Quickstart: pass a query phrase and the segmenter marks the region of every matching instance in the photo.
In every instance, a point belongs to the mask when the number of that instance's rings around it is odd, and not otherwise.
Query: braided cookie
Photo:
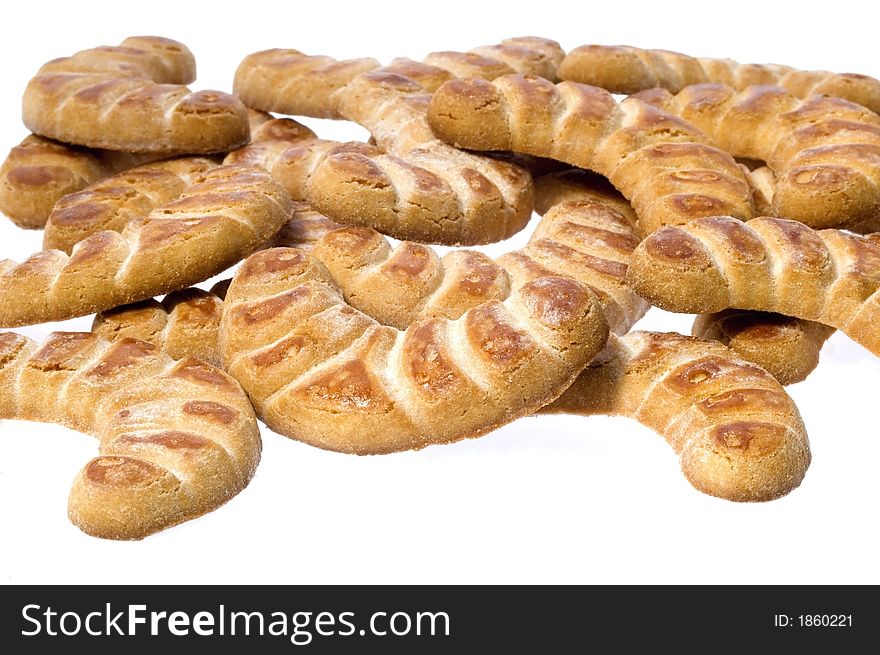
[[[232,91],[248,106],[261,110],[287,114],[336,119],[341,118],[335,110],[331,99],[334,93],[360,74],[379,67],[380,63],[373,58],[352,59],[339,61],[330,57],[307,55],[295,49],[270,49],[247,55],[236,70]]]
[[[744,223],[728,217],[698,219],[686,226],[666,227],[645,239],[635,250],[627,275],[629,286],[652,304],[670,311],[688,313],[716,312],[729,308],[774,312],[824,324],[839,329],[875,354],[880,355],[880,292],[880,239],[874,240],[831,229],[816,231],[798,222],[773,218],[760,218]]]
[[[813,95],[802,100],[779,86],[752,86],[740,92],[718,83],[687,87],[675,96],[652,91],[651,101],[689,121],[714,138],[720,147],[736,156],[765,161],[777,177],[772,203],[772,215],[798,220],[816,228],[831,227],[859,228],[860,224],[875,221],[880,209],[880,117],[861,106],[838,98]]]
[[[249,107],[285,114],[330,119],[347,118],[338,111],[336,94],[359,75],[379,68],[381,63],[371,58],[351,59],[339,61],[327,56],[307,55],[295,49],[270,49],[247,55],[236,70],[233,85],[234,93]],[[432,92],[444,82],[456,76],[475,76],[490,79],[496,76],[516,72],[540,75],[556,80],[556,71],[565,54],[557,42],[537,37],[518,37],[504,40],[500,44],[475,48],[468,52],[437,52],[427,55],[420,70],[423,76],[417,77],[410,73],[401,73],[415,79],[428,92]],[[419,67],[419,63],[405,58],[393,60],[390,68]]]
[[[274,98],[274,86],[256,101],[249,95],[242,96],[262,109],[325,117],[344,118],[360,123],[372,133],[378,147],[323,141],[305,142],[293,149],[279,145],[232,156],[249,156],[254,165],[261,157],[295,198],[307,199],[315,208],[338,222],[368,226],[397,238],[451,245],[471,245],[499,241],[521,230],[531,215],[531,183],[524,169],[513,164],[460,151],[435,139],[426,120],[427,93],[453,76],[442,68],[399,58],[386,67],[355,76],[341,87],[332,73],[326,81],[333,107],[317,112],[307,101],[303,107],[294,107],[295,97]],[[255,61],[244,61],[236,78],[254,94],[268,81]],[[287,85],[317,84],[322,76],[306,67],[291,66],[285,76]],[[546,60],[548,55],[536,46],[532,59],[522,55],[523,61]]]
[[[427,98],[422,82],[438,83],[450,77],[444,70],[407,60],[397,60],[394,64],[356,78],[336,95],[349,98],[336,113],[356,121],[373,131],[379,147],[360,143],[343,143],[305,137],[294,142],[284,139],[259,141],[228,155],[226,163],[245,163],[266,168],[298,200],[307,200],[320,212],[339,222],[374,227],[397,238],[448,244],[476,244],[501,240],[523,228],[531,214],[531,178],[520,166],[458,151],[436,140],[428,127],[424,107]]]
[[[409,77],[382,69],[359,76],[340,92],[339,110],[345,117],[361,124],[369,130],[384,154],[370,154],[366,152],[339,152],[327,154],[315,168],[308,182],[308,200],[316,209],[337,222],[374,228],[395,238],[450,245],[490,243],[509,237],[523,228],[531,217],[533,186],[529,173],[516,165],[452,148],[434,137],[427,121],[428,96],[422,87]]]
[[[753,85],[780,85],[794,95],[803,98],[815,94],[839,97],[862,105],[880,114],[880,81],[864,75],[835,73],[824,71],[805,71],[779,65],[741,64],[729,59],[696,58],[664,50],[645,50],[628,46],[587,45],[576,48],[567,54],[559,67],[559,78],[604,88],[614,93],[630,94],[657,87],[664,88],[675,93],[689,85],[707,83],[721,83],[740,90]]]
[[[243,384],[259,416],[277,432],[322,448],[361,454],[387,453],[473,437],[534,411],[559,395],[603,346],[608,329],[595,297],[583,286],[568,278],[540,277],[516,289],[505,302],[489,301],[467,311],[458,320],[430,319],[414,322],[404,331],[381,325],[345,303],[324,266],[297,249],[271,249],[250,256],[238,271],[229,288],[223,310],[220,337],[221,352],[228,371]]]
[[[538,77],[511,75],[492,80],[466,79],[449,81],[434,93],[428,112],[429,123],[438,137],[456,146],[480,150],[506,150],[556,159],[605,175],[630,200],[638,216],[640,230],[646,235],[665,224],[682,224],[700,216],[728,214],[745,219],[753,217],[752,191],[742,169],[729,154],[712,146],[707,136],[683,120],[638,99],[628,99],[618,104],[606,90],[568,82],[555,85]]]
[[[108,151],[92,150],[71,146],[30,134],[19,144],[12,149],[0,167],[0,210],[21,228],[38,229],[43,227],[56,201],[69,193],[75,192],[111,174],[147,162],[150,156]]]
[[[785,495],[801,483],[811,458],[806,430],[795,404],[771,375],[719,343],[670,333],[634,332],[619,338],[612,336],[602,356],[594,360],[558,400],[542,409],[540,413],[568,413],[586,415],[621,415],[631,417],[662,435],[679,456],[682,470],[689,483],[702,492],[732,501],[767,501]]]
[[[74,480],[69,499],[70,520],[87,534],[110,539],[139,539],[217,508],[243,489],[250,480],[259,461],[261,446],[258,428],[250,404],[238,384],[223,372],[189,357],[178,362],[158,353],[150,343],[125,339],[112,344],[90,333],[53,333],[42,346],[20,335],[0,332],[0,418],[55,422],[97,436],[100,442],[98,457],[87,463]]]
[[[569,170],[543,176],[536,181],[537,212],[543,216],[526,246],[503,255],[496,261],[516,278],[528,278],[549,273],[569,276],[589,286],[599,299],[611,331],[617,334],[626,333],[645,314],[649,306],[629,289],[625,281],[626,272],[633,251],[639,242],[636,226],[636,215],[629,203],[603,178],[583,171]]]
[[[247,111],[240,101],[227,94],[215,91],[190,92],[184,85],[194,79],[195,68],[191,53],[180,43],[157,37],[132,37],[118,47],[100,47],[48,62],[28,84],[23,99],[23,119],[26,126],[36,134],[68,143],[127,152],[210,153],[227,151],[246,143],[249,137]]]
[[[770,373],[784,386],[804,380],[818,365],[820,351],[825,342],[834,332],[834,328],[819,323],[773,313],[735,310],[726,310],[712,314],[702,314],[696,317],[692,330],[693,336],[718,341],[729,347],[746,360],[757,364]]]
[[[194,284],[218,273],[235,263],[267,241],[291,215],[292,205],[287,193],[265,172],[247,167],[221,166],[196,177],[177,199],[162,204],[130,221],[120,233],[108,230],[95,233],[75,245],[70,256],[58,250],[44,250],[33,255],[21,264],[6,260],[0,261],[0,325],[10,326],[68,319],[143,299]],[[108,194],[107,203],[112,207],[119,201]]]
[[[346,188],[326,190],[320,187],[310,194],[308,190],[312,175],[326,157],[337,155],[347,159],[355,157],[364,159],[375,165],[385,180],[396,179],[405,181],[409,173],[417,183],[419,179],[433,179],[427,170],[414,166],[405,166],[405,158],[385,157],[383,151],[378,147],[364,143],[331,141],[317,138],[303,138],[295,142],[279,139],[255,142],[230,153],[223,162],[228,164],[237,163],[264,168],[283,186],[294,200],[303,201],[322,194],[331,196],[325,202],[345,202],[353,206],[354,201],[345,201]],[[395,191],[398,195],[389,199],[388,206],[378,204],[378,210],[385,215],[395,214],[409,216],[420,210],[423,214],[428,208],[419,204],[428,196],[418,193],[417,184],[402,184]],[[516,161],[500,164],[525,168],[532,165],[537,171],[547,167],[545,162],[518,157]],[[450,190],[441,186],[437,191],[448,196],[445,202],[437,203],[441,208],[461,202],[455,196],[464,186]],[[346,222],[353,222],[349,217],[340,215],[339,220]],[[384,197],[373,198],[374,202],[383,203]],[[476,195],[479,189],[462,193]],[[330,184],[339,184],[335,177]],[[333,175],[337,175],[338,169],[333,171]],[[414,234],[415,230],[406,233]]]

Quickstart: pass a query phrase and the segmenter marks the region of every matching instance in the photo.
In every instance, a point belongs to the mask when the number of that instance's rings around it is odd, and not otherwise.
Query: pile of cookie
[[[9,331],[0,333],[0,417],[56,422],[99,437],[99,453],[76,476],[69,500],[70,519],[88,534],[117,539],[139,538],[215,509],[248,485],[260,458],[259,418],[273,431],[324,449],[361,454],[388,453],[479,436],[522,416],[541,413],[628,415],[655,430],[674,448],[688,482],[702,492],[733,501],[766,501],[798,487],[811,461],[806,429],[784,385],[803,380],[817,364],[821,346],[836,328],[880,356],[880,235],[880,160],[880,82],[868,77],[712,60],[628,47],[583,46],[566,54],[555,41],[526,36],[463,52],[436,52],[421,60],[344,60],[276,48],[245,56],[234,77],[234,94],[189,91],[196,65],[186,46],[162,37],[131,37],[117,47],[98,47],[44,64],[25,90],[22,117],[33,134],[12,150],[0,170],[0,210],[22,228],[44,229],[44,249],[19,263],[0,260],[0,327],[14,327],[96,314],[91,333],[53,333],[42,345]],[[271,113],[355,121],[372,134],[369,144],[320,140],[307,126]],[[696,316],[692,336],[630,330],[652,305]],[[494,259],[471,247],[503,240],[526,227],[535,209],[541,216],[527,245]],[[192,287],[241,262],[233,277],[207,291]],[[441,257],[428,244],[459,246]]]

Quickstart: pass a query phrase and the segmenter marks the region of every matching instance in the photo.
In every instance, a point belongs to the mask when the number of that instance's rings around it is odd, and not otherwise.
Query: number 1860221
[[[785,627],[794,626],[807,628],[812,627],[852,627],[852,614],[803,614],[795,616],[791,616],[783,614],[778,614],[774,616],[774,627]]]

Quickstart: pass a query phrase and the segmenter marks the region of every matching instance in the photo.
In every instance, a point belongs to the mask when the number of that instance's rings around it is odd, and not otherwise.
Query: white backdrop
[[[212,514],[135,543],[113,543],[84,536],[66,520],[66,496],[75,473],[97,450],[92,438],[56,426],[0,420],[0,582],[213,583],[532,583],[879,583],[876,464],[880,458],[875,394],[880,379],[880,361],[839,333],[825,347],[819,369],[805,382],[790,388],[809,428],[814,461],[802,486],[784,499],[764,504],[735,504],[701,495],[684,480],[673,452],[659,436],[627,419],[555,417],[524,419],[480,439],[391,456],[360,458],[317,450],[265,430],[263,460],[250,487]],[[515,35],[535,34],[558,39],[566,49],[588,42],[661,47],[695,54],[880,75],[880,68],[868,47],[876,42],[876,12],[867,2],[801,3],[738,2],[725,7],[704,2],[551,3],[444,1],[440,3],[322,2],[199,3],[155,1],[148,3],[14,3],[5,7],[0,32],[3,96],[0,106],[0,147],[4,152],[27,134],[20,120],[20,97],[28,79],[44,61],[100,44],[114,44],[131,34],[158,34],[184,41],[196,55],[200,76],[194,87],[230,90],[233,72],[244,54],[269,47],[294,47],[316,55],[420,58],[433,49],[465,49]],[[41,234],[19,230],[0,218],[0,258],[22,259],[40,247]],[[638,327],[689,331],[691,318],[652,310]],[[324,138],[363,139],[366,132],[352,124],[306,121]],[[92,317],[20,330],[37,339],[54,329],[89,329]],[[525,235],[487,250],[497,254],[523,242]]]

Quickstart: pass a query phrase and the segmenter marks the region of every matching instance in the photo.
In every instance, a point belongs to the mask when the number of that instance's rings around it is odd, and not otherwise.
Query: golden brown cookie
[[[540,412],[591,415],[623,415],[634,419],[661,434],[679,456],[681,468],[689,483],[704,493],[735,501],[768,501],[788,493],[801,483],[811,458],[806,430],[795,404],[772,375],[719,343],[671,333],[634,332],[619,338],[612,336],[606,349],[559,399]]]
[[[272,119],[255,130],[250,144],[229,153],[224,160],[224,164],[237,164],[263,168],[285,188],[295,201],[307,201],[307,188],[310,177],[319,163],[329,154],[357,152],[370,155],[380,154],[381,150],[374,146],[357,142],[345,143],[320,139],[307,127],[291,119]]]
[[[415,322],[403,331],[383,325],[346,304],[326,269],[317,260],[297,249],[270,249],[251,256],[235,274],[224,303],[219,344],[227,370],[245,387],[259,416],[275,431],[322,448],[361,454],[393,452],[478,436],[519,416],[529,414],[561,393],[602,347],[607,337],[607,326],[596,298],[586,287],[569,278],[542,276],[519,287],[504,301],[489,301],[467,311],[458,320],[430,319]]]
[[[773,312],[820,323],[839,329],[875,354],[880,355],[880,332],[876,329],[880,316],[880,242],[838,230],[814,230],[798,222],[775,218],[760,218],[744,223],[729,217],[701,218],[685,226],[669,226],[647,237],[635,250],[627,275],[630,286],[652,304],[670,311],[689,313],[709,313],[731,308]]]
[[[430,97],[415,80],[391,69],[379,69],[357,77],[338,93],[340,114],[367,128],[384,153],[346,150],[330,152],[315,166],[308,183],[308,200],[318,211],[341,223],[373,228],[394,238],[451,245],[468,245],[494,242],[509,237],[523,228],[531,217],[533,187],[529,173],[515,164],[457,150],[435,139],[427,122],[427,104]]]
[[[234,92],[247,106],[265,111],[322,118],[341,118],[333,109],[332,95],[359,74],[379,67],[380,63],[373,58],[353,59],[339,61],[330,57],[307,55],[295,49],[270,49],[247,55],[236,70],[233,85]]]
[[[631,94],[644,90],[659,87],[676,93],[688,85],[707,83],[721,83],[739,90],[755,85],[780,85],[801,99],[814,94],[839,97],[862,105],[874,112],[880,112],[880,80],[858,74],[800,70],[780,65],[744,64],[728,59],[697,58],[665,50],[646,50],[629,46],[586,45],[576,48],[569,52],[559,66],[559,76],[563,79],[605,88],[613,93]]]
[[[34,229],[43,228],[56,202],[68,194],[79,191],[109,176],[163,157],[165,154],[137,154],[80,147],[62,143],[31,134],[10,152],[0,167],[0,210],[20,227]],[[273,117],[264,113],[249,109],[248,114],[253,138],[259,138],[268,133],[275,135],[281,132],[265,124]]]
[[[371,58],[337,60],[326,56],[305,54],[295,49],[271,49],[247,55],[237,69],[233,84],[234,92],[248,107],[285,114],[331,119],[347,118],[338,110],[336,94],[359,75],[379,68],[381,63]],[[432,92],[444,82],[454,77],[473,76],[489,79],[508,73],[536,74],[555,81],[556,71],[565,54],[558,42],[539,37],[515,37],[494,45],[477,47],[467,52],[444,51],[431,53],[420,63],[407,58],[397,58],[391,62],[390,67],[413,79],[427,91]]]
[[[445,70],[407,60],[397,60],[393,65],[359,75],[334,93],[334,115],[358,122],[372,132],[376,145],[336,142],[310,138],[261,140],[229,155],[226,161],[262,166],[271,172],[296,199],[306,200],[317,210],[340,223],[374,228],[395,238],[450,245],[487,243],[503,239],[521,230],[531,217],[532,183],[527,171],[515,164],[459,151],[435,139],[425,116],[428,96],[423,82],[433,84],[451,77]],[[308,73],[295,68],[287,73],[290,78]],[[282,105],[263,104],[268,108],[280,112]]]
[[[184,85],[194,79],[195,69],[191,53],[180,43],[158,37],[133,37],[125,40],[120,47],[100,47],[48,62],[29,83],[24,95],[22,108],[24,124],[36,134],[66,143],[126,152],[192,153],[197,154],[224,152],[247,143],[249,136],[246,106],[232,96],[216,91],[192,92]]]
[[[61,320],[100,311],[185,287],[216,275],[262,245],[290,218],[293,207],[288,195],[265,171],[239,166],[220,166],[194,177],[190,186],[181,185],[181,193],[177,198],[151,208],[145,199],[145,211],[131,220],[118,232],[107,230],[94,233],[76,244],[69,256],[60,250],[45,250],[34,254],[21,264],[8,260],[0,261],[0,325],[11,326]],[[103,202],[111,207],[118,206],[119,199],[108,193]],[[94,207],[90,207],[83,220],[88,224]],[[141,180],[134,179],[128,188],[137,187]]]
[[[449,144],[470,149],[511,151],[559,160],[606,175],[632,204],[638,215],[640,231],[646,235],[665,224],[682,224],[700,216],[728,214],[744,219],[753,217],[752,190],[742,169],[729,154],[715,147],[709,138],[694,126],[637,98],[618,102],[605,90],[569,82],[555,84],[534,76],[506,75],[489,82],[481,79],[461,79],[447,82],[433,94],[427,116],[435,134]]]
[[[68,506],[70,520],[87,534],[110,539],[137,539],[214,510],[241,491],[249,482],[260,459],[261,441],[252,408],[237,382],[221,371],[191,357],[177,362],[157,352],[154,345],[126,338],[112,344],[90,333],[52,333],[42,345],[11,332],[0,333],[0,417],[57,423],[98,437],[100,455],[86,464],[74,480]]]
[[[720,83],[688,86],[676,95],[651,92],[651,101],[695,125],[713,138],[719,146],[735,156],[765,161],[777,178],[771,204],[772,215],[797,220],[816,228],[835,227],[865,231],[864,223],[878,224],[877,217],[880,212],[880,116],[859,105],[838,98],[814,95],[802,99],[779,86],[751,86],[739,92]]]

